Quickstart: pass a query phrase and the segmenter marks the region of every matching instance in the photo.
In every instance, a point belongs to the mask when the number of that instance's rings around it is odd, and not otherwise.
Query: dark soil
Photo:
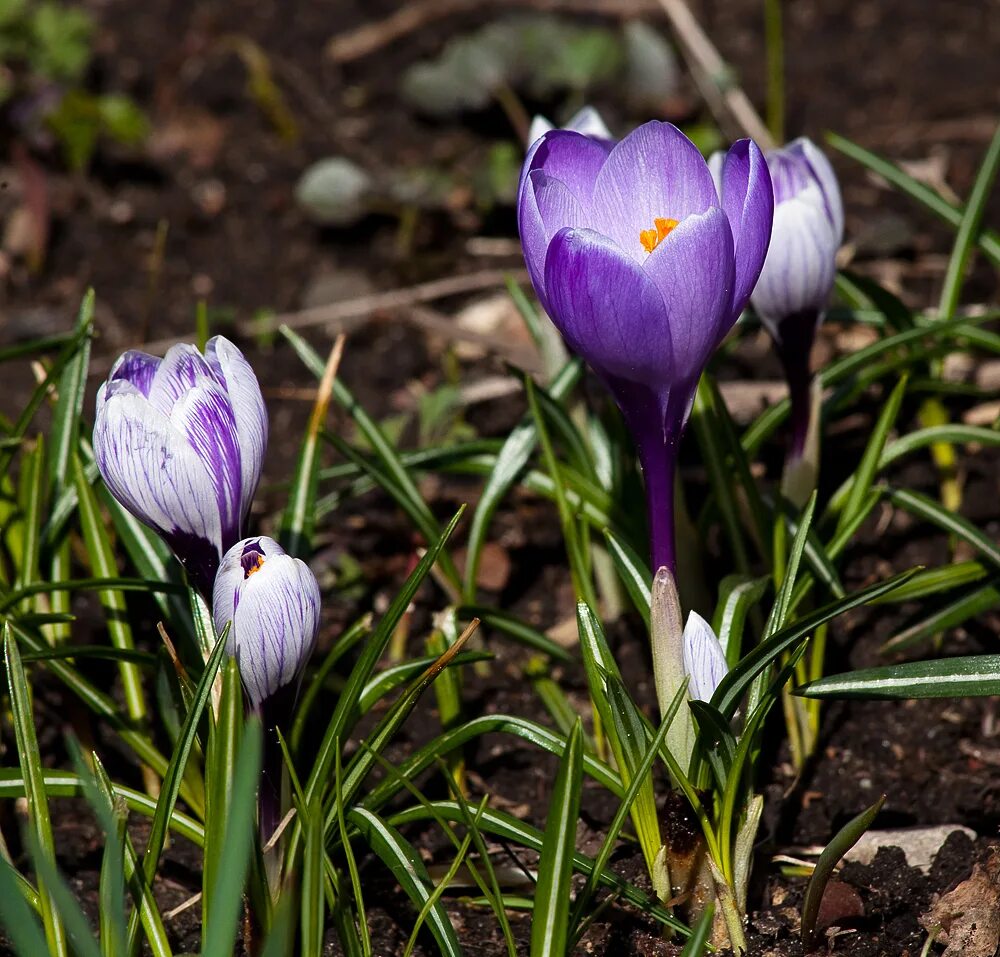
[[[96,88],[130,93],[150,114],[155,132],[150,147],[138,156],[104,149],[85,180],[48,165],[53,214],[52,240],[40,274],[11,259],[0,285],[0,343],[65,330],[86,287],[98,292],[95,379],[123,347],[191,333],[196,302],[208,301],[214,329],[236,337],[259,371],[270,405],[273,438],[265,472],[274,483],[288,478],[309,406],[308,382],[289,347],[243,335],[258,309],[279,312],[487,267],[518,268],[517,250],[483,257],[469,252],[470,237],[513,238],[516,229],[509,209],[484,216],[467,200],[419,218],[409,250],[400,253],[396,222],[375,216],[348,232],[311,226],[293,203],[293,185],[307,164],[329,154],[344,154],[377,171],[425,163],[481,165],[491,140],[513,138],[499,109],[450,125],[416,118],[398,99],[397,77],[406,64],[438,50],[448,35],[485,21],[485,12],[439,21],[365,59],[340,67],[322,56],[326,38],[394,12],[391,0],[342,0],[337,5],[271,0],[196,3],[186,0],[87,0],[102,29],[93,80]],[[751,950],[757,955],[796,956],[804,880],[785,876],[772,857],[827,843],[838,828],[884,793],[887,802],[875,826],[965,824],[981,837],[949,839],[926,876],[886,849],[869,866],[847,865],[841,870],[823,946],[833,953],[917,957],[927,936],[918,921],[935,896],[954,886],[988,855],[1000,821],[1000,774],[992,701],[833,705],[826,710],[818,756],[797,782],[780,747],[763,783],[769,800],[750,908]],[[894,158],[938,162],[951,189],[964,196],[993,128],[1000,82],[995,15],[979,0],[949,4],[810,2],[788,5],[789,129],[818,137],[828,128]],[[878,278],[914,306],[934,304],[944,271],[951,233],[852,165],[833,156],[844,187],[855,268]],[[425,333],[405,310],[370,316],[350,337],[341,375],[375,417],[413,410],[416,386],[432,388],[446,376],[442,335]],[[328,643],[345,623],[391,594],[407,572],[417,539],[391,502],[373,495],[342,508],[322,530],[318,563],[332,568],[346,554],[360,563],[369,592],[332,599],[322,640]],[[555,511],[526,496],[513,496],[492,529],[512,570],[493,598],[543,628],[571,617],[572,598]],[[538,825],[544,822],[555,761],[508,739],[487,737],[468,753],[471,790]],[[845,583],[852,588],[917,563],[936,564],[948,558],[947,542],[926,529],[878,514],[847,557]],[[758,103],[763,82],[760,4],[711,0],[697,12]],[[548,721],[522,673],[525,655],[497,638],[487,639],[498,661],[465,687],[467,713],[510,713]],[[101,836],[79,801],[58,800],[52,805],[61,866],[91,916],[95,917]],[[361,870],[376,955],[401,954],[415,917],[400,890],[377,861],[366,860]],[[831,629],[829,672],[880,661],[876,649],[913,609],[884,606],[845,617]],[[299,129],[297,142],[284,142],[246,92],[245,69],[223,40],[235,33],[251,38],[264,50]],[[615,955],[673,955],[678,950],[636,911],[611,906],[590,929],[580,952]],[[61,737],[70,728],[86,742],[100,735],[87,714],[39,671],[37,716],[47,761],[65,763]],[[967,515],[989,534],[999,537],[995,456],[965,462]],[[157,893],[164,909],[177,906],[201,888],[198,855],[181,840],[169,849]],[[653,705],[645,647],[637,622],[625,619],[612,631],[625,674],[638,701]],[[504,954],[494,917],[455,900],[447,905],[467,954]],[[592,853],[615,810],[606,793],[586,788],[578,846]],[[477,405],[468,417],[482,435],[504,435],[524,409],[519,396]],[[829,466],[854,460],[870,429],[875,402],[826,443]],[[995,613],[947,638],[947,652],[997,651]],[[777,364],[752,340],[722,366],[723,378],[777,373]],[[429,696],[393,747],[396,759],[435,732],[438,721]],[[426,488],[440,516],[476,496],[475,484],[441,480]],[[197,906],[168,921],[177,952],[200,946]],[[464,384],[505,371],[498,357],[485,353],[460,366]],[[430,829],[409,834],[431,863],[451,860],[439,833]],[[641,855],[625,846],[613,859],[616,871],[645,887]],[[2,411],[15,415],[32,379],[25,368],[8,387]],[[597,100],[614,129],[632,122],[610,92]],[[579,667],[558,673],[563,685],[584,706],[585,684]],[[967,288],[977,300],[996,296],[992,276],[980,269]],[[413,632],[415,639],[441,597],[424,589]],[[284,495],[270,487],[257,504],[263,529]],[[666,117],[685,121],[702,110],[689,83],[685,102]],[[931,491],[931,475],[923,465],[900,480]],[[528,919],[511,914],[519,948],[527,953]],[[693,457],[684,470],[696,502],[701,474]],[[308,334],[321,351],[335,329],[320,326]],[[16,832],[13,806],[0,806],[6,836]],[[115,775],[137,780],[136,770],[120,759]],[[145,824],[135,819],[132,838],[142,847]],[[416,954],[433,954],[433,943],[422,937]],[[529,855],[508,848],[522,866],[533,866]]]

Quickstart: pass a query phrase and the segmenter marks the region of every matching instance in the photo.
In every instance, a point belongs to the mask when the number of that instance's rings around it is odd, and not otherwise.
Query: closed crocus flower
[[[728,672],[726,657],[719,640],[711,626],[704,618],[695,612],[690,612],[682,637],[682,652],[684,673],[689,678],[688,693],[692,699],[706,702],[710,702],[719,684]]]
[[[246,693],[252,709],[259,710],[282,689],[294,687],[313,648],[319,623],[320,593],[316,578],[305,563],[289,555],[271,538],[259,537],[238,541],[224,556],[216,578],[213,599],[213,618],[219,634],[228,623],[227,650],[237,661]]]
[[[842,240],[844,223],[842,200],[835,174],[826,156],[806,137],[766,154],[773,185],[775,206],[772,237],[764,266],[751,299],[754,308],[772,335],[789,384],[792,407],[791,457],[801,456],[805,446],[810,416],[810,354],[817,328],[824,315],[836,276],[835,256]]]
[[[97,466],[110,492],[124,507],[166,540],[203,594],[209,595],[222,554],[239,539],[259,480],[267,439],[267,416],[257,379],[240,351],[222,336],[209,341],[203,356],[192,344],[175,345],[161,358],[133,350],[122,355],[99,390],[93,440]]]
[[[650,121],[617,143],[567,130],[549,130],[530,147],[521,174],[518,201],[519,228],[528,271],[540,301],[572,349],[582,356],[613,393],[636,443],[645,476],[654,567],[675,567],[672,510],[676,447],[706,361],[738,317],[760,274],[770,237],[773,209],[771,180],[761,151],[748,139],[735,144],[723,161],[721,199],[706,163],[693,143],[672,124]]]

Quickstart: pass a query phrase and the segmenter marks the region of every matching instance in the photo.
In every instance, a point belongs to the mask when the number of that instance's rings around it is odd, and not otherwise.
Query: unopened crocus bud
[[[215,583],[213,601],[213,617],[217,632],[221,633],[228,623],[227,651],[237,659],[245,691],[252,710],[259,710],[282,689],[292,686],[298,679],[315,643],[320,614],[320,592],[315,576],[304,562],[289,555],[270,537],[258,537],[239,541],[224,555]]]
[[[582,135],[613,142],[613,137],[600,114],[594,107],[585,106],[572,116],[562,129],[576,132]],[[556,128],[547,118],[541,115],[536,115],[532,120],[529,130],[528,139],[529,146],[533,144],[544,134]]]
[[[697,383],[709,357],[738,317],[758,278],[770,237],[773,206],[771,181],[761,151],[748,139],[735,144],[723,161],[721,199],[699,149],[670,123],[649,122],[617,143],[567,130],[549,130],[530,146],[522,169],[518,197],[519,230],[528,272],[539,300],[571,348],[584,358],[612,393],[632,433],[645,475],[653,566],[675,569],[673,530],[673,483],[678,441],[689,414]]]
[[[257,379],[240,351],[222,336],[208,342],[204,356],[191,344],[176,344],[161,358],[132,350],[122,355],[98,391],[93,443],[97,466],[111,494],[138,519],[160,534],[182,562],[196,587],[208,596],[223,552],[239,539],[259,480],[268,434],[267,415]]]
[[[702,616],[692,610],[689,614],[682,638],[683,670],[689,680],[688,693],[692,699],[707,702],[711,700],[719,684],[728,672],[726,657],[719,640],[711,626]]]
[[[792,405],[791,459],[803,455],[810,421],[810,354],[818,326],[824,315],[836,277],[836,255],[843,237],[844,219],[842,201],[836,176],[826,156],[807,138],[801,138],[766,154],[774,191],[774,220],[771,241],[763,268],[750,301],[772,336],[788,380]]]

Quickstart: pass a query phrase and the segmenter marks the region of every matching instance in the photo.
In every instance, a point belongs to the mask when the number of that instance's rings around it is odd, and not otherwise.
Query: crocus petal
[[[782,203],[776,208],[774,233],[764,266],[752,297],[754,307],[775,336],[780,336],[779,325],[784,317],[806,313],[818,318],[822,313],[835,280],[835,254],[837,244],[832,227],[822,206],[804,194]]]
[[[613,148],[597,176],[593,192],[592,223],[629,255],[641,261],[646,255],[640,236],[641,231],[652,228],[656,218],[682,220],[719,204],[710,172],[699,150],[679,129],[668,123],[653,121],[637,128]]]
[[[223,388],[213,381],[203,379],[200,384],[181,397],[174,405],[170,415],[171,423],[187,442],[202,462],[215,490],[218,516],[220,516],[223,548],[227,548],[240,537],[242,488],[241,452],[233,408]]]
[[[181,343],[173,346],[168,350],[152,379],[148,393],[149,402],[156,408],[168,416],[176,401],[201,382],[215,379],[212,371],[205,359],[194,345],[187,343]]]
[[[586,207],[593,193],[595,181],[608,156],[611,146],[609,142],[587,136],[568,130],[552,130],[537,140],[528,150],[519,183],[519,201],[528,176],[535,170],[542,170],[549,176],[562,181],[578,200]]]
[[[790,145],[799,149],[810,168],[812,175],[822,191],[838,247],[842,241],[844,228],[844,215],[841,194],[836,175],[826,155],[808,138],[801,137]]]
[[[226,390],[234,413],[240,453],[242,480],[241,516],[245,520],[259,482],[268,440],[268,421],[266,409],[258,381],[251,367],[238,348],[222,336],[215,336],[207,344],[205,358]]]
[[[219,632],[231,621],[226,647],[237,659],[245,689],[253,707],[258,708],[280,688],[293,682],[300,673],[313,647],[319,623],[320,596],[317,581],[305,563],[286,554],[273,540],[264,537],[238,542],[223,559],[213,596],[213,616]],[[254,550],[253,561],[246,563],[244,553],[249,548]]]
[[[159,357],[135,350],[128,350],[114,364],[108,376],[109,380],[125,380],[131,383],[144,396],[148,397],[153,378],[162,361]]]
[[[540,114],[536,114],[532,119],[529,128],[527,142],[529,146],[533,144],[542,136],[546,133],[556,128],[546,117]]]
[[[582,207],[565,184],[539,169],[530,174],[527,187],[523,192],[521,206],[519,210],[519,229],[529,275],[543,308],[547,309],[547,298],[544,287],[544,268],[549,243],[554,235],[563,227],[585,225]]]
[[[611,141],[613,137],[598,110],[589,105],[582,108],[572,116],[563,128],[591,137]]]
[[[606,237],[588,229],[563,229],[552,239],[546,260],[545,283],[552,318],[569,344],[605,379],[616,378],[647,385],[659,393],[670,380],[673,361],[671,334],[662,295],[650,276]]]
[[[720,643],[709,623],[695,612],[690,612],[682,635],[682,652],[684,672],[689,677],[688,692],[692,699],[707,702],[711,701],[716,689],[729,670],[724,653]]]
[[[734,280],[734,256],[729,221],[722,209],[714,206],[702,214],[688,217],[658,244],[642,265],[643,270],[651,277],[661,292],[669,318],[675,376],[686,381],[696,382],[710,354],[728,331],[734,319],[729,310]]]
[[[762,153],[753,141],[745,139],[734,144],[726,156],[722,171],[722,204],[730,221],[735,247],[735,284],[731,309],[733,322],[739,316],[751,294],[761,272],[771,236],[774,211],[774,201],[770,175]]]
[[[171,543],[181,541],[206,543],[218,562],[221,552],[221,523],[215,488],[201,460],[182,434],[130,384],[122,382],[106,399],[99,411],[94,431],[94,450],[99,471],[113,496],[143,522],[155,529]]]

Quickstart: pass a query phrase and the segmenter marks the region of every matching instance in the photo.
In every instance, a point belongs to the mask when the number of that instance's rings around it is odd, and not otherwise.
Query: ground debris
[[[940,928],[939,941],[947,945],[942,957],[994,957],[1000,945],[1000,850],[994,850],[985,864],[976,864],[971,876],[952,890],[939,897],[920,919],[920,924],[932,934]]]

